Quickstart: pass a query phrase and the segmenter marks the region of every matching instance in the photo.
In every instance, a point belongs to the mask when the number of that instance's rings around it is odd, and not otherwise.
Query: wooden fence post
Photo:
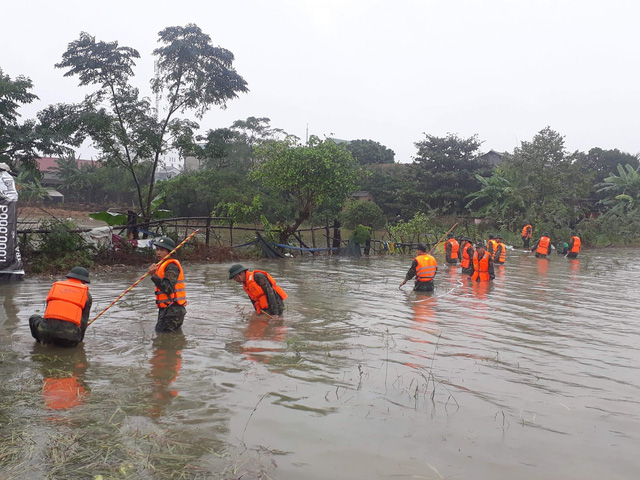
[[[210,212],[208,218],[207,216],[206,225],[205,244],[208,248],[210,245],[210,238],[211,218],[211,214]]]

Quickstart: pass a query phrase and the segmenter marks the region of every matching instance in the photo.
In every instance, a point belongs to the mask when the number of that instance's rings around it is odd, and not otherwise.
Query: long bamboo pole
[[[109,305],[103,310],[94,318],[87,324],[90,325],[102,315],[118,301],[138,284],[145,278],[150,274],[147,272],[133,284],[128,288]],[[163,262],[173,254],[192,238],[192,237],[198,233],[198,230],[196,230],[187,237],[161,260],[157,264],[159,265]]]
[[[440,239],[433,247],[428,253],[431,254],[435,249],[442,241],[445,237],[457,227],[458,223],[457,221]]]

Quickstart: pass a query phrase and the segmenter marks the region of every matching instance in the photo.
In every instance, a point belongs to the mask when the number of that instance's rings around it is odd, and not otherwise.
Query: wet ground
[[[156,315],[151,282],[147,279],[89,327],[83,346],[68,350],[35,345],[28,329],[28,316],[43,309],[45,297],[53,279],[28,279],[19,284],[0,287],[0,478],[102,478],[385,479],[635,479],[640,469],[640,321],[637,313],[640,253],[629,250],[605,249],[583,253],[577,261],[555,255],[544,261],[519,251],[508,252],[507,266],[497,267],[493,285],[474,285],[457,270],[440,265],[434,294],[414,294],[408,285],[397,289],[412,259],[406,255],[364,259],[325,258],[246,263],[270,272],[289,294],[283,319],[256,318],[240,285],[226,279],[229,264],[185,265],[189,304],[183,334],[155,335]],[[91,285],[95,315],[145,272],[133,270],[116,278],[94,271]]]

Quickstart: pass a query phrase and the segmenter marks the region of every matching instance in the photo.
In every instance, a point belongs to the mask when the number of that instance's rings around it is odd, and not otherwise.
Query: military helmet
[[[447,238],[454,238],[454,234],[452,233],[448,233],[447,236]]]
[[[89,274],[88,270],[82,267],[73,267],[70,272],[66,275],[66,278],[71,278],[80,280],[86,283],[90,283]]]
[[[164,236],[157,240],[154,240],[153,245],[163,248],[169,251],[172,251],[176,246],[175,242],[174,242],[170,237]]]
[[[240,264],[235,264],[230,267],[229,272],[229,277],[230,281],[232,279],[237,275],[243,272],[248,270],[248,268],[244,267]]]

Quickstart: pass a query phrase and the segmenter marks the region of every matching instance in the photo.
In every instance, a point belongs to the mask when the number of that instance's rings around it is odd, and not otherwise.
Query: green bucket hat
[[[176,246],[175,242],[170,238],[166,236],[164,236],[159,239],[154,241],[153,244],[154,245],[158,247],[164,248],[170,251],[172,251]]]
[[[89,274],[88,270],[82,267],[75,267],[71,269],[71,270],[66,276],[66,278],[72,278],[80,280],[86,283],[90,283]]]
[[[235,264],[230,267],[229,272],[229,278],[230,280],[234,278],[238,274],[248,270],[248,268],[244,267],[240,264]]]

